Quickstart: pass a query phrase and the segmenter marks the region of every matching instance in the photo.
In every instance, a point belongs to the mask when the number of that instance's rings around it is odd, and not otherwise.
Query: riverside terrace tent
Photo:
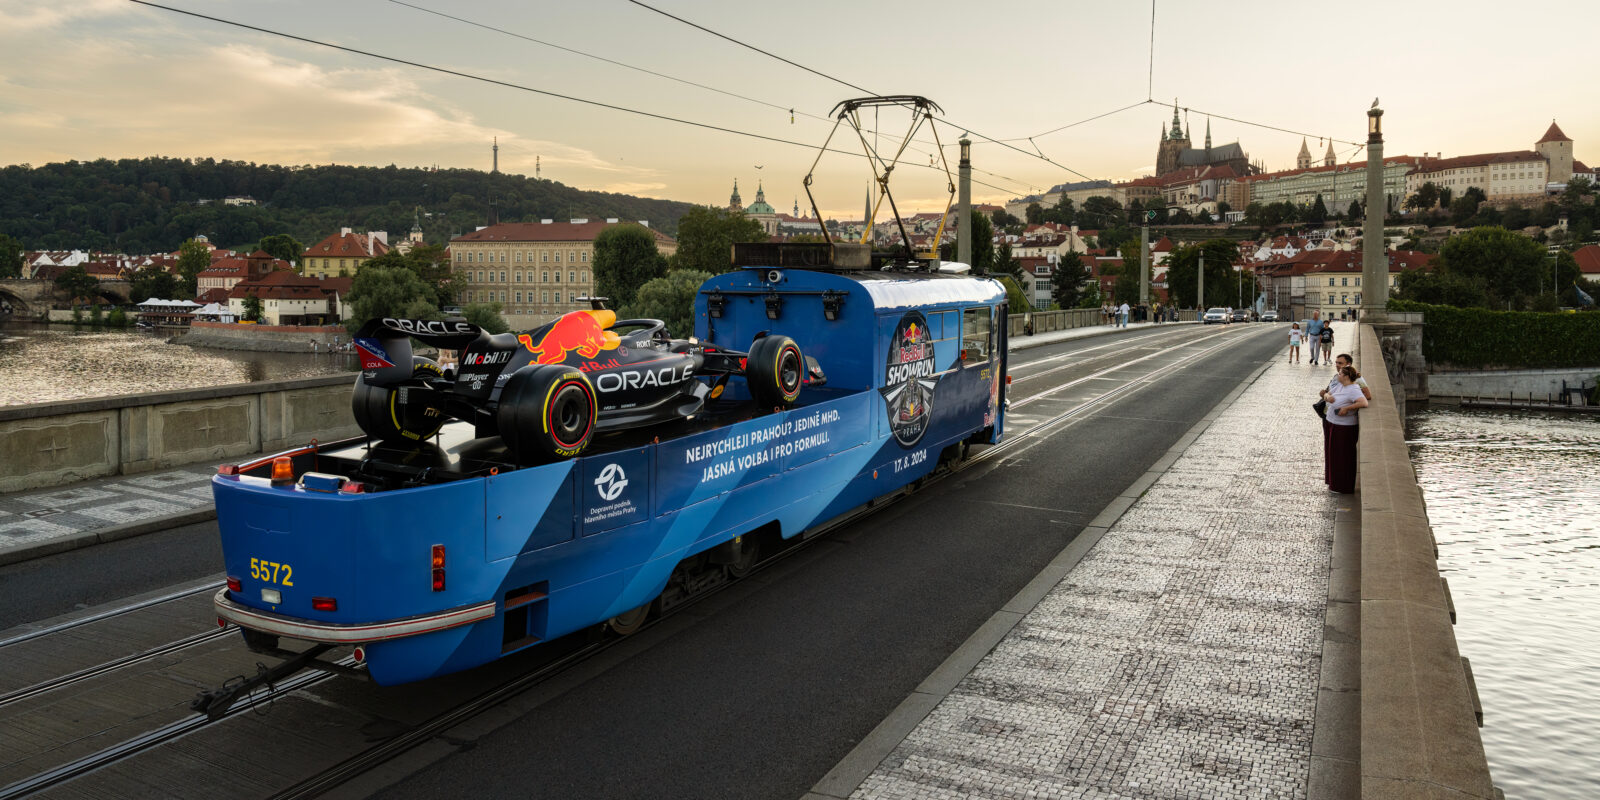
[[[185,300],[165,300],[152,297],[138,304],[140,321],[147,321],[159,325],[187,326],[193,319],[195,310],[201,308],[200,304]]]
[[[232,322],[236,321],[236,314],[226,305],[215,303],[211,303],[194,311],[194,318],[209,321]]]

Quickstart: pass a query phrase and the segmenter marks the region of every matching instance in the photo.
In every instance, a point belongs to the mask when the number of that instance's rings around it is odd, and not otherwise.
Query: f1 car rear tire
[[[436,434],[447,420],[442,410],[424,402],[401,402],[401,387],[383,387],[367,385],[363,377],[358,377],[352,393],[352,413],[360,429],[367,434],[387,442],[405,443],[422,441]],[[435,361],[419,356],[412,356],[413,382],[419,383],[424,380],[440,377],[443,371]]]
[[[592,436],[598,415],[596,389],[584,373],[564,365],[529,365],[519,369],[510,376],[502,390],[497,413],[497,424],[502,440],[513,455],[523,460],[576,457],[585,449]]]
[[[747,358],[745,376],[752,396],[760,407],[769,408],[788,406],[798,399],[807,369],[805,359],[796,343],[789,336],[769,335],[756,340],[752,345]]]

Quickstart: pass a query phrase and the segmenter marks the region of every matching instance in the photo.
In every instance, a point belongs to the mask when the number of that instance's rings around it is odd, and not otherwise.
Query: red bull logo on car
[[[584,310],[568,313],[559,319],[535,342],[530,334],[520,334],[517,340],[535,356],[535,364],[559,364],[565,362],[570,352],[576,352],[582,359],[593,359],[603,350],[617,349],[620,340],[615,333],[605,330],[615,323],[615,312],[607,310],[594,311]]]
[[[925,319],[920,312],[909,312],[902,318],[891,341],[886,365],[884,386],[881,391],[884,397],[891,430],[896,441],[903,447],[910,448],[920,441],[928,427],[932,412],[932,401],[938,381],[933,344]]]

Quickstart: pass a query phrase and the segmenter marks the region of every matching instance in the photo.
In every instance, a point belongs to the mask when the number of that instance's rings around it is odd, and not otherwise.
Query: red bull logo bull
[[[620,342],[616,334],[605,329],[615,323],[615,312],[607,310],[594,311],[584,310],[568,313],[559,319],[536,341],[528,334],[520,334],[517,340],[535,356],[535,364],[559,364],[565,362],[569,353],[576,352],[583,359],[594,359],[603,350],[616,349]]]

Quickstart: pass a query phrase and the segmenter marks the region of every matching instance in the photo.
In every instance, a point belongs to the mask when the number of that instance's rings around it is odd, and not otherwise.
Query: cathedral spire
[[[742,210],[743,206],[737,185],[737,180],[735,177],[729,206],[730,210]]]
[[[1186,138],[1183,132],[1176,99],[1175,97],[1173,108],[1173,115],[1172,126],[1169,138],[1174,140]]]
[[[1296,169],[1307,169],[1311,167],[1311,157],[1307,141],[1304,137],[1302,141],[1302,146],[1296,160]]]
[[[1337,158],[1332,143],[1331,138],[1328,143],[1328,147],[1324,159],[1324,166],[1335,166]]]
[[[1212,142],[1209,116],[1206,123],[1206,128],[1205,141],[1204,145],[1206,150],[1210,150],[1212,146]]]

